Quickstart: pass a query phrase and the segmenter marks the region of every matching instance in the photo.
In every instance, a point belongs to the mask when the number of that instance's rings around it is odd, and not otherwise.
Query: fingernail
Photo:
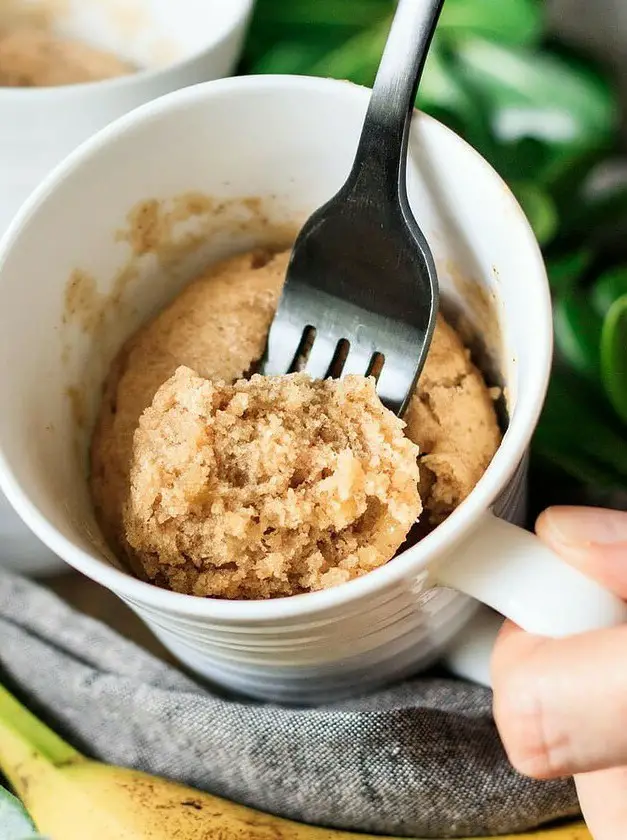
[[[546,511],[544,515],[544,526],[549,529],[553,538],[564,546],[576,546],[613,545],[620,543],[627,542],[627,512],[593,508],[571,507],[554,507]]]

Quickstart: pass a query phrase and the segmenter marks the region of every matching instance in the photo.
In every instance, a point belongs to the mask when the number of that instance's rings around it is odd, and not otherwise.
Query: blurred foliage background
[[[592,61],[550,38],[543,0],[447,0],[416,103],[464,137],[488,159],[510,185],[528,215],[545,253],[555,304],[556,362],[545,410],[535,438],[532,463],[535,509],[554,502],[581,501],[627,507],[627,167],[620,162],[620,105],[612,79]],[[247,73],[292,73],[335,77],[370,86],[373,82],[394,9],[394,0],[258,0],[241,70]]]

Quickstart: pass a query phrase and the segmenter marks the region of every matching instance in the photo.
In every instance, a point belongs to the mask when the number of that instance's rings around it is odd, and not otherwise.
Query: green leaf
[[[534,449],[546,459],[560,466],[576,478],[587,480],[610,487],[627,487],[627,438],[622,434],[602,393],[571,371],[558,368],[553,371],[543,412],[534,437]],[[577,473],[577,469],[586,472],[587,477]]]
[[[547,259],[547,269],[551,288],[554,294],[559,297],[572,293],[576,288],[581,278],[592,264],[593,254],[589,249],[581,249]]]
[[[542,5],[535,0],[458,0],[448,0],[444,5],[439,25],[439,33],[445,38],[457,42],[471,37],[478,36],[507,45],[527,45],[537,43],[541,36],[544,22]]]
[[[601,341],[601,366],[602,380],[607,394],[614,408],[621,419],[627,424],[627,293],[613,302],[604,320]]]
[[[442,47],[440,38],[436,35],[433,41],[421,83],[418,95],[418,102],[421,108],[436,107],[457,112],[465,120],[473,117],[476,112],[472,99],[461,83],[455,71],[454,65]]]
[[[540,244],[544,244],[551,240],[557,229],[559,223],[555,206],[549,194],[533,184],[529,183],[511,183],[510,185],[529,221]]]
[[[437,35],[434,39],[418,94],[417,105],[463,137],[485,156],[489,157],[493,154],[496,141],[491,132],[487,114],[479,99],[463,82],[449,51],[443,48],[441,39]]]
[[[616,489],[627,486],[627,481],[605,466],[597,462],[587,454],[569,448],[563,445],[559,438],[554,438],[548,443],[544,441],[542,435],[538,435],[533,445],[534,452],[547,462],[557,467],[579,482],[597,487]]]
[[[393,11],[393,0],[331,0],[299,0],[293,3],[282,0],[257,0],[240,67],[241,72],[248,73],[269,72],[265,67],[272,68],[274,64],[283,72],[301,72],[302,62],[293,65],[282,57],[282,48],[287,44],[291,45],[290,50],[302,50],[304,54],[312,55],[312,64],[360,32],[388,17]],[[280,52],[278,59],[272,56],[276,49]],[[291,70],[292,66],[298,67],[296,71]],[[305,67],[305,72],[309,72],[310,67]]]
[[[524,181],[544,189],[544,173],[551,164],[554,152],[550,144],[532,137],[522,137],[512,141],[498,140],[491,162],[506,181]]]
[[[258,74],[284,74],[309,75],[311,68],[325,55],[325,50],[314,44],[308,44],[297,41],[282,41],[272,48],[265,51],[261,58],[251,66],[251,72]]]
[[[612,135],[617,125],[616,99],[608,86],[595,72],[550,53],[502,46],[477,37],[458,44],[457,52],[460,62],[469,78],[482,88],[492,104],[494,129],[501,139],[511,141],[524,137],[533,137],[557,146],[586,146]]]
[[[559,299],[554,306],[554,320],[555,338],[557,349],[574,370],[593,381],[597,382],[600,372],[600,351],[602,320],[592,306],[587,296],[580,291]]]
[[[253,22],[253,26],[262,22],[282,30],[286,28],[301,27],[308,29],[315,26],[334,27],[347,27],[354,30],[369,26],[392,14],[394,10],[394,0],[331,0],[298,0],[298,2],[291,2],[284,0],[257,0]]]
[[[390,19],[364,31],[347,41],[341,46],[324,57],[311,68],[311,74],[315,75],[349,80],[359,84],[369,86],[373,84],[390,28]]]
[[[4,840],[26,840],[36,835],[36,828],[19,800],[2,787],[0,785],[0,837]]]
[[[598,279],[593,286],[591,294],[591,302],[600,317],[605,318],[611,307],[617,299],[627,294],[627,266],[620,266],[609,270],[600,277]]]
[[[574,239],[578,237],[584,237],[589,241],[603,239],[614,229],[621,229],[627,227],[627,184],[609,188],[590,196],[583,193],[578,195],[576,200],[572,202],[563,219],[563,226],[564,234]]]

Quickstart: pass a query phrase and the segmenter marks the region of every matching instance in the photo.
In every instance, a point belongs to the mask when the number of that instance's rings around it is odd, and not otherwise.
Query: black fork
[[[282,295],[270,332],[261,371],[270,376],[303,369],[315,378],[339,377],[351,372],[376,376],[379,396],[389,409],[401,415],[421,371],[432,337],[438,305],[438,281],[430,248],[409,207],[406,180],[409,133],[417,89],[444,0],[400,0],[374,86],[352,172],[339,193],[310,217],[295,242]]]

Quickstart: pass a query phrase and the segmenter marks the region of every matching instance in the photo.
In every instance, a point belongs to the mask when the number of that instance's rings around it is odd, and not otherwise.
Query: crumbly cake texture
[[[92,82],[129,74],[136,69],[112,53],[73,39],[64,38],[46,29],[33,26],[0,28],[0,87],[47,87]]]
[[[142,414],[134,439],[130,476],[130,491],[124,518],[127,539],[147,578],[178,592],[222,598],[261,599],[324,589],[350,580],[385,564],[396,552],[421,511],[418,483],[418,448],[404,435],[404,423],[380,403],[373,380],[351,375],[342,380],[313,381],[305,373],[279,377],[255,376],[232,384],[213,383],[183,366],[157,392],[151,406]]]
[[[97,515],[107,540],[118,554],[125,556],[138,574],[145,575],[126,539],[123,515],[129,492],[129,476],[134,434],[143,411],[150,406],[157,391],[182,366],[187,366],[204,379],[232,383],[248,374],[261,355],[287,268],[289,253],[256,252],[240,255],[211,267],[156,317],[133,336],[120,353],[109,374],[91,449],[91,488]],[[490,393],[458,335],[440,316],[417,391],[411,399],[405,418],[407,437],[420,448],[420,478],[419,489],[424,509],[421,521],[432,526],[446,518],[469,494],[483,474],[500,443],[500,433]]]

